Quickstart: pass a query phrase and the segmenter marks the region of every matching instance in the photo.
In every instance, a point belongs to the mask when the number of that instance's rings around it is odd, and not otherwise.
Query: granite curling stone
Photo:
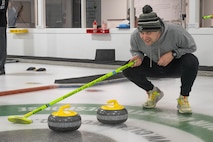
[[[53,112],[53,113],[49,115],[48,120],[48,126],[51,130],[60,132],[73,131],[77,130],[81,125],[81,116],[76,112],[69,110],[65,110],[65,109],[70,107],[69,103],[68,105],[61,106],[57,112]]]
[[[124,123],[128,118],[128,112],[126,108],[118,103],[116,100],[109,100],[106,105],[100,107],[97,111],[97,120],[102,123],[107,124],[113,125],[118,124]]]

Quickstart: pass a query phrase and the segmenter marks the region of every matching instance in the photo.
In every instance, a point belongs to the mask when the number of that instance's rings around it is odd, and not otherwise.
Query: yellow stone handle
[[[66,108],[70,108],[71,106],[72,105],[69,104],[61,106],[57,112],[53,112],[52,115],[57,116],[65,117],[72,116],[76,116],[77,114],[77,113],[71,110],[65,110]]]
[[[124,109],[124,106],[120,105],[117,101],[118,100],[108,100],[107,103],[108,104],[101,107],[101,108],[105,110],[119,110]]]

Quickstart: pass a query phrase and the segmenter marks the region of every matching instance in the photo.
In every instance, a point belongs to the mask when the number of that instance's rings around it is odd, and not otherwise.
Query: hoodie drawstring
[[[150,50],[150,69],[152,66],[152,50]],[[158,48],[158,61],[160,58],[160,48]]]

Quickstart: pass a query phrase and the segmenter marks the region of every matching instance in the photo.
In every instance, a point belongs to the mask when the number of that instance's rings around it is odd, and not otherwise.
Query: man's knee
[[[185,54],[183,57],[183,61],[182,62],[185,67],[189,67],[198,68],[199,64],[198,58],[194,55],[192,54]]]

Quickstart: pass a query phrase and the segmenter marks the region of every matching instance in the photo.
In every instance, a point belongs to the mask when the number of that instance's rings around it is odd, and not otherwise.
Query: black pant
[[[147,78],[148,77],[155,77],[159,78],[172,77],[180,77],[181,79],[181,89],[180,94],[184,96],[189,96],[192,87],[194,82],[197,75],[198,68],[199,64],[197,57],[192,54],[184,54],[180,59],[176,59],[172,60],[172,62],[166,66],[165,67],[157,65],[157,63],[153,62],[152,61],[152,65],[150,68],[150,58],[146,57],[145,56],[142,63],[139,67],[129,68],[123,71],[124,76],[128,77],[127,78],[138,86],[142,88],[147,91],[152,90],[154,86]]]
[[[6,27],[0,27],[0,71],[4,71],[6,59],[7,53],[7,38],[6,31]]]

